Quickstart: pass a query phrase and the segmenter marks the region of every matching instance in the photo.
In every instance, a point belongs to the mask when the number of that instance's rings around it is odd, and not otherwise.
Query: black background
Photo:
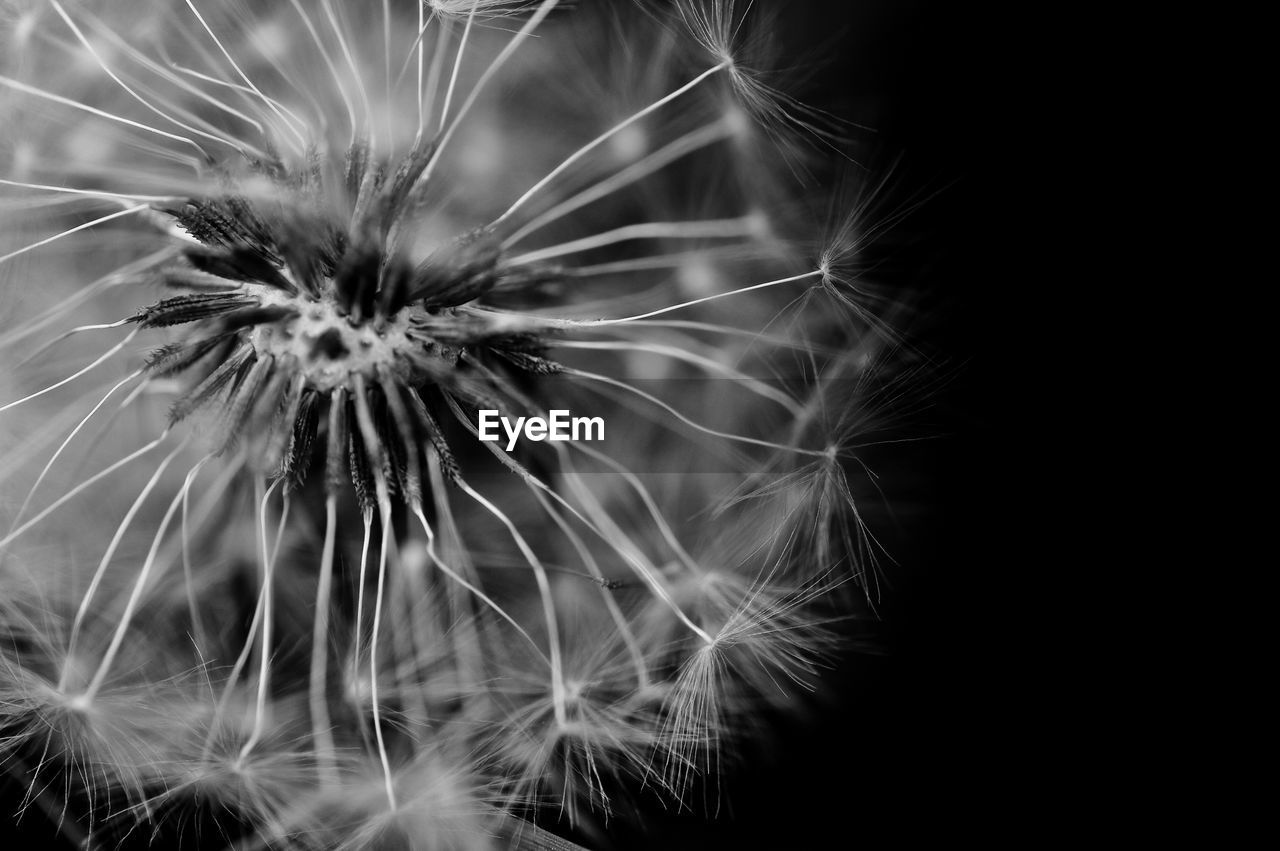
[[[946,378],[925,417],[936,439],[911,445],[910,464],[928,492],[925,511],[903,518],[889,545],[895,560],[877,631],[884,653],[848,652],[822,681],[833,697],[801,720],[781,721],[775,757],[747,754],[747,770],[726,790],[724,811],[714,827],[681,818],[626,847],[697,849],[810,849],[872,847],[903,842],[1009,841],[1035,825],[1048,742],[1059,733],[1036,725],[1044,706],[1032,636],[1052,543],[1031,544],[1028,530],[1039,507],[1024,490],[1025,436],[1030,354],[1014,345],[1036,318],[1038,274],[1020,240],[1030,213],[1010,204],[1012,180],[1035,181],[1039,175],[1014,167],[1027,161],[1025,114],[1030,68],[1011,57],[1026,48],[1032,22],[989,6],[930,0],[802,0],[785,4],[779,34],[789,49],[821,44],[826,55],[804,99],[875,131],[856,135],[857,158],[871,180],[891,167],[890,201],[927,198],[876,252],[891,284],[913,294],[912,338],[945,364]]]
[[[734,817],[713,833],[682,847],[760,849],[848,848],[910,839],[935,842],[982,841],[1015,835],[1038,791],[1022,770],[1051,730],[1032,734],[1032,673],[1023,625],[1034,616],[1033,577],[1046,566],[1021,546],[1025,496],[1012,486],[1016,426],[1008,420],[1007,402],[1020,394],[1021,353],[1008,347],[1010,324],[1030,299],[1013,291],[1023,251],[1015,242],[1020,212],[1005,203],[1011,156],[1018,139],[1019,103],[1003,94],[1021,87],[1004,41],[1016,37],[1015,21],[979,4],[901,0],[813,0],[786,4],[790,38],[843,33],[817,81],[814,99],[876,130],[868,164],[872,172],[896,161],[895,193],[930,196],[894,234],[891,267],[902,286],[924,293],[912,333],[953,367],[928,414],[939,439],[912,445],[913,462],[932,483],[929,511],[906,523],[893,543],[892,591],[882,609],[886,654],[849,654],[828,682],[835,682],[840,699],[808,721],[783,729],[783,758],[775,764],[761,763],[733,797]]]

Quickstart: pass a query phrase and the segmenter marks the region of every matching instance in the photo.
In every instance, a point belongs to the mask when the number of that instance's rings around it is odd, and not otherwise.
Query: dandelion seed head
[[[825,124],[784,93],[750,3],[685,1],[668,10],[525,0],[259,4],[182,0],[131,21],[144,4],[50,3],[12,5],[0,98],[25,128],[5,143],[0,262],[17,323],[0,327],[0,351],[26,359],[4,382],[0,431],[21,443],[0,453],[0,480],[15,486],[0,554],[0,753],[30,755],[55,744],[43,770],[121,792],[141,826],[209,808],[230,814],[251,844],[322,849],[482,849],[548,815],[588,830],[644,811],[647,796],[688,807],[697,778],[713,784],[760,705],[808,687],[822,658],[832,569],[867,541],[849,480],[854,430],[811,385],[849,341],[837,333],[873,324],[852,274],[865,231],[841,230],[806,264],[791,237],[813,231],[790,184],[794,130],[822,136]],[[473,440],[477,408],[528,417],[567,405],[605,414],[611,441],[484,446]],[[713,475],[682,475],[702,463],[724,465]]]
[[[555,367],[541,355],[540,341],[526,331],[506,333],[483,313],[462,310],[502,283],[514,288],[513,273],[502,268],[501,250],[492,234],[478,230],[439,247],[416,261],[389,243],[389,235],[406,213],[414,181],[430,159],[431,146],[421,147],[392,170],[366,162],[369,151],[357,145],[347,152],[344,205],[352,211],[347,222],[306,201],[327,191],[312,171],[295,189],[288,174],[276,173],[278,203],[255,202],[241,195],[191,199],[162,208],[202,247],[187,249],[185,263],[166,272],[168,286],[189,292],[160,301],[135,316],[144,327],[190,326],[188,338],[154,352],[148,368],[157,375],[195,373],[191,392],[173,408],[175,422],[217,398],[233,412],[226,425],[231,430],[252,422],[263,446],[290,442],[285,469],[306,472],[300,452],[314,441],[320,418],[311,410],[323,400],[331,409],[353,399],[353,413],[340,412],[368,452],[381,452],[380,444],[397,444],[398,457],[406,457],[405,435],[423,433],[442,448],[431,417],[416,394],[438,386],[471,400],[502,395],[502,371],[549,372]],[[361,404],[398,423],[373,436],[363,419]],[[292,419],[276,416],[280,408],[292,411]]]

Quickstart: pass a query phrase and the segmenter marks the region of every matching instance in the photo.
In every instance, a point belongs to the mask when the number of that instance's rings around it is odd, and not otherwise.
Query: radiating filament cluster
[[[0,422],[0,765],[19,782],[18,811],[53,813],[50,834],[101,848],[220,835],[227,847],[472,849],[604,846],[612,830],[642,829],[654,808],[715,814],[719,785],[770,713],[803,704],[838,645],[838,626],[873,611],[882,550],[865,502],[878,488],[861,450],[877,443],[920,371],[897,369],[906,344],[889,325],[891,299],[861,274],[868,205],[831,191],[845,163],[840,123],[788,94],[769,67],[770,4],[683,0],[670,4],[296,0],[268,5],[215,0],[107,4],[30,0],[0,17],[0,112],[16,130],[0,143]],[[601,429],[550,441],[490,438],[493,423],[554,422],[569,411]],[[837,210],[836,221],[804,215],[805,206]]]

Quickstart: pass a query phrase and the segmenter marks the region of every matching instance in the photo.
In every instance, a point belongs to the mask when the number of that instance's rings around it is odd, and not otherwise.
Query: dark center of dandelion
[[[365,498],[378,482],[416,499],[426,445],[432,446],[449,476],[457,473],[432,411],[455,405],[501,409],[512,402],[517,374],[547,374],[559,368],[544,357],[542,339],[472,307],[501,283],[509,290],[540,279],[526,271],[503,269],[498,239],[482,228],[415,262],[393,247],[393,234],[417,202],[413,184],[425,161],[422,149],[410,154],[391,178],[367,165],[367,154],[355,147],[348,153],[343,197],[351,216],[344,222],[319,200],[326,197],[318,167],[295,179],[278,167],[268,172],[279,192],[263,202],[232,194],[188,200],[162,208],[198,243],[184,251],[184,262],[164,271],[165,284],[185,292],[141,310],[134,318],[147,327],[191,326],[189,338],[154,351],[146,366],[153,375],[190,375],[193,384],[170,411],[174,423],[202,408],[216,409],[224,447],[243,446],[252,461],[298,480],[306,473],[311,446],[321,434],[326,437],[328,478],[332,486],[349,476]]]
[[[312,342],[307,356],[313,361],[318,358],[325,358],[331,360],[339,360],[350,353],[350,350],[343,340],[343,334],[336,328],[332,327],[322,332],[319,336],[311,338]],[[317,316],[313,318],[321,318]]]
[[[385,369],[405,379],[412,380],[412,361],[403,355],[418,348],[428,352],[432,346],[420,336],[415,340],[410,310],[401,310],[376,322],[357,322],[332,300],[290,295],[267,291],[259,294],[260,302],[280,310],[280,319],[254,325],[246,338],[258,356],[269,356],[283,363],[288,363],[305,379],[308,386],[324,392],[349,386],[356,373],[373,380]]]

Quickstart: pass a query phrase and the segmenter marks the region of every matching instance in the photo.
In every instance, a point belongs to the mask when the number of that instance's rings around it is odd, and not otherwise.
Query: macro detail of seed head
[[[404,462],[419,444],[435,447],[451,476],[455,473],[452,456],[436,422],[442,392],[473,406],[502,405],[511,372],[529,376],[553,374],[558,369],[537,332],[511,329],[511,322],[484,312],[486,295],[535,288],[553,279],[550,270],[504,267],[500,242],[491,230],[482,228],[459,236],[417,258],[397,244],[395,229],[408,227],[418,203],[414,187],[434,148],[423,144],[394,167],[371,163],[367,147],[358,143],[346,151],[339,185],[326,186],[318,163],[295,179],[279,164],[266,171],[272,193],[255,199],[234,195],[182,199],[157,205],[195,245],[182,250],[182,260],[161,270],[164,286],[179,292],[139,311],[131,318],[144,328],[183,327],[185,339],[155,349],[145,366],[151,376],[181,375],[190,387],[170,408],[173,423],[203,408],[219,408],[219,440],[232,445],[246,431],[254,436],[257,466],[302,478],[323,423],[327,423],[331,461],[348,453],[340,435],[349,434],[351,446],[353,476],[368,472],[368,463],[400,462],[392,481],[407,499],[418,501],[422,471]],[[360,493],[375,493],[373,481],[356,481]]]
[[[666,818],[712,821],[732,808],[732,779],[769,747],[776,717],[802,717],[819,701],[851,635],[873,630],[893,569],[891,476],[880,475],[886,446],[911,448],[913,416],[928,406],[936,365],[903,331],[910,301],[878,277],[874,245],[908,213],[857,158],[860,127],[804,100],[804,52],[787,40],[783,5],[712,0],[562,3],[557,0],[352,0],[91,2],[23,0],[0,14],[0,448],[0,766],[15,783],[18,810],[73,847],[268,847],[311,849],[628,848]]]

